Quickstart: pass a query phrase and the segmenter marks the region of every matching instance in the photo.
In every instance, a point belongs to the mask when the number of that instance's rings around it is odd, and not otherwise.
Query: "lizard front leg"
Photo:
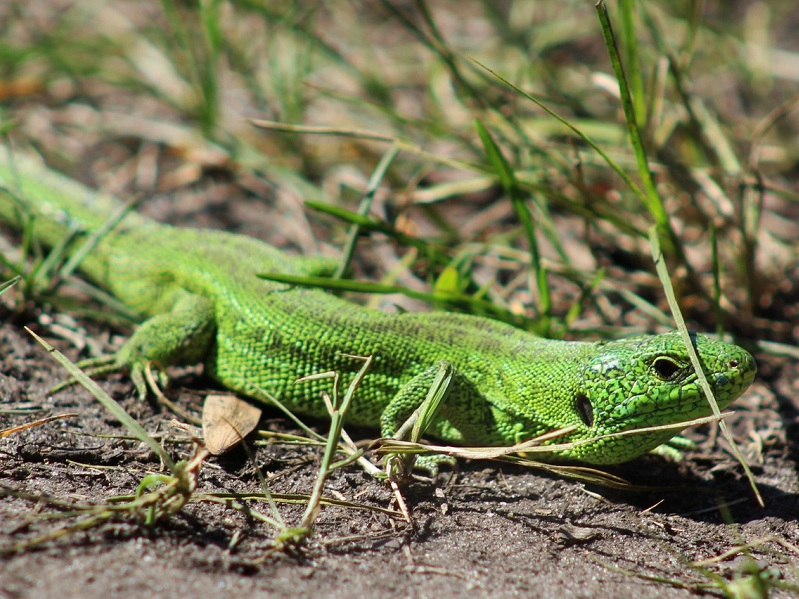
[[[476,420],[484,420],[486,407],[477,391],[468,379],[448,362],[442,361],[414,377],[400,388],[381,415],[381,432],[384,437],[407,438],[407,430],[415,423],[409,419],[422,417],[416,412],[428,398],[432,389],[441,384],[441,375],[448,371],[449,376],[445,386],[439,390],[445,394],[435,413],[429,417],[427,432],[439,439],[461,445],[473,435],[472,426]],[[442,463],[454,464],[454,458],[441,455],[429,455],[418,458],[415,467],[427,470],[434,475]]]
[[[140,397],[145,398],[148,391],[144,376],[145,369],[152,363],[164,368],[174,365],[189,365],[203,361],[211,345],[216,327],[213,307],[209,299],[186,292],[180,295],[169,312],[158,314],[141,324],[128,341],[117,354],[115,360],[117,367],[129,370],[131,377]]]

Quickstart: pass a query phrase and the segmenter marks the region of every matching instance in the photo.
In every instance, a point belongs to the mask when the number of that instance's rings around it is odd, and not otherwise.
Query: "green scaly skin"
[[[216,231],[173,228],[131,213],[80,263],[83,274],[147,318],[117,356],[118,365],[130,369],[141,390],[140,373],[151,359],[164,366],[204,362],[207,373],[226,387],[265,402],[269,392],[299,414],[327,418],[321,391],[330,389],[330,380],[295,384],[300,377],[333,369],[344,375],[344,386],[362,364],[341,354],[374,356],[374,364],[359,387],[347,421],[380,429],[383,436],[391,436],[425,398],[442,360],[455,367],[450,391],[428,434],[457,445],[500,446],[515,444],[561,427],[577,427],[564,441],[576,441],[647,426],[665,425],[711,415],[678,332],[607,342],[570,342],[546,340],[494,320],[453,313],[390,314],[369,310],[318,290],[294,288],[257,279],[256,273],[320,274],[330,264],[318,259],[289,257],[279,250],[252,238]],[[34,215],[33,235],[50,247],[63,238],[70,222],[89,232],[98,229],[118,206],[117,200],[96,193],[20,155],[0,160],[0,219],[20,229],[28,215]],[[751,384],[757,368],[751,355],[740,347],[695,335],[696,348],[721,409],[736,399]],[[628,461],[664,443],[679,431],[666,431],[587,442],[557,456],[597,465]]]

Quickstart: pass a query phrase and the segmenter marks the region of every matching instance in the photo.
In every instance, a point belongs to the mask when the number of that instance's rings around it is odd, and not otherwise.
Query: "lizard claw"
[[[162,365],[155,361],[151,360],[147,361],[138,361],[130,366],[130,376],[140,400],[145,400],[150,393],[160,400],[165,399],[162,389],[169,386],[169,377]]]
[[[164,396],[161,389],[167,387],[169,383],[168,375],[161,365],[151,361],[137,361],[129,366],[116,355],[106,355],[76,362],[76,366],[82,370],[88,376],[94,378],[129,370],[132,383],[136,389],[139,399],[144,400],[151,393],[159,399],[163,400]],[[77,379],[71,378],[60,382],[48,390],[49,396],[77,384]]]
[[[100,377],[120,371],[121,367],[116,361],[116,357],[112,355],[107,355],[79,361],[74,364],[90,377]],[[52,395],[57,393],[76,384],[77,380],[73,378],[69,378],[58,383],[47,391],[48,395]]]

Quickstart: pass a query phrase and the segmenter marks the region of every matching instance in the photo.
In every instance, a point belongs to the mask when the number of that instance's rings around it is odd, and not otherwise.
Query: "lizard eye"
[[[680,365],[670,358],[664,357],[659,357],[652,363],[652,368],[657,377],[665,381],[672,380],[681,369]]]
[[[576,396],[575,405],[577,412],[585,426],[592,427],[594,422],[594,413],[592,405],[588,397],[585,394],[581,393]]]

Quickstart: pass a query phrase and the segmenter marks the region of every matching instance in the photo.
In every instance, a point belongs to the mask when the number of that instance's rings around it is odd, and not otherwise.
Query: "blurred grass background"
[[[305,253],[339,253],[348,226],[338,218],[311,213],[304,201],[369,212],[360,231],[381,231],[355,248],[356,277],[433,293],[441,306],[493,314],[552,337],[617,334],[670,326],[645,235],[656,219],[645,199],[654,195],[668,221],[660,232],[683,308],[698,329],[730,329],[745,343],[765,340],[787,344],[769,348],[784,353],[799,342],[799,186],[799,99],[799,14],[793,2],[638,2],[623,0],[607,4],[652,182],[651,194],[627,132],[630,124],[593,2],[422,1],[235,2],[10,0],[0,5],[0,127],[13,147],[33,146],[55,168],[116,194],[154,196],[142,209],[176,222],[232,228]],[[527,94],[564,119],[569,127],[527,98]],[[602,149],[614,168],[585,139]]]

